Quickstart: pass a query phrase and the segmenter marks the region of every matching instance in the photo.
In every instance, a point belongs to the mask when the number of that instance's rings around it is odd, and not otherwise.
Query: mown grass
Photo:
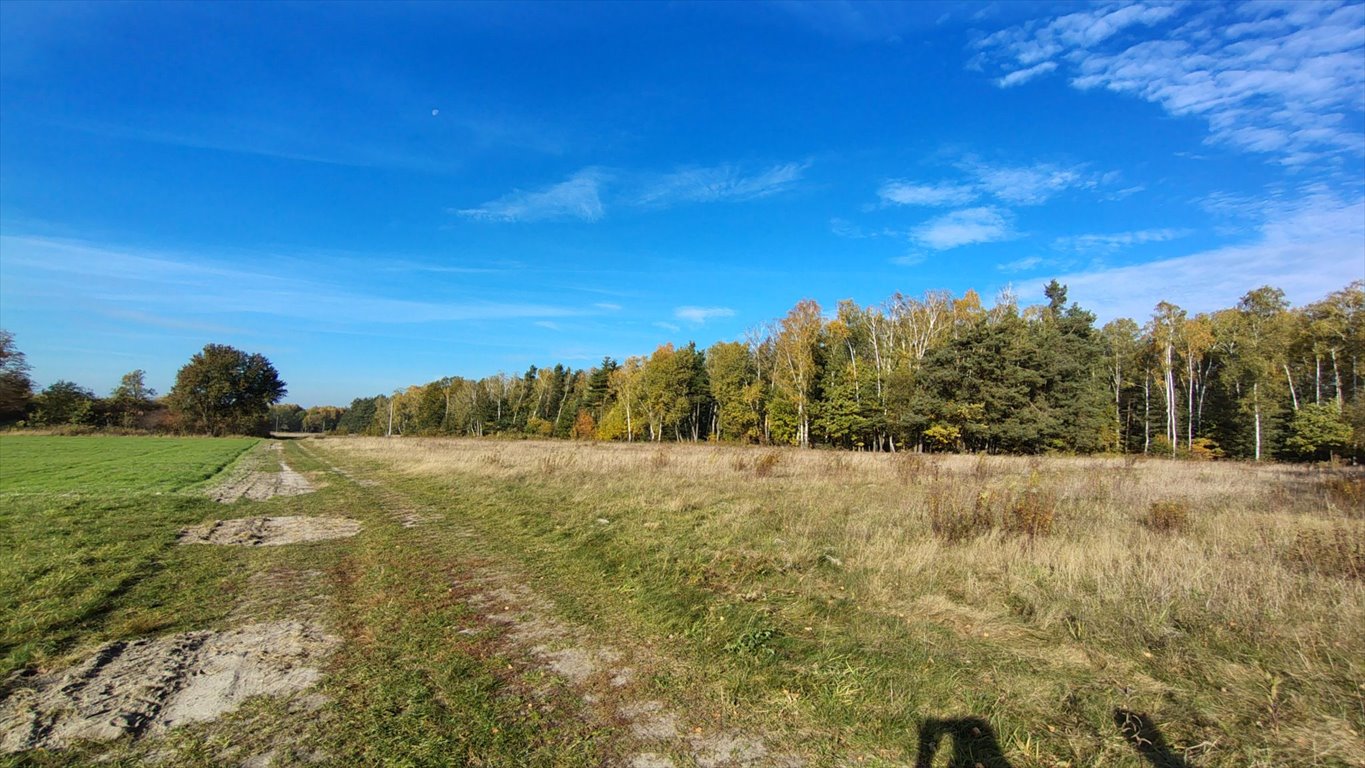
[[[100,642],[282,618],[315,618],[344,639],[319,688],[287,699],[258,698],[217,721],[174,730],[161,739],[122,740],[0,757],[3,766],[161,765],[176,768],[236,765],[269,754],[272,765],[423,765],[594,766],[603,764],[610,742],[579,717],[577,697],[515,672],[452,586],[471,554],[439,546],[402,528],[384,489],[359,486],[295,444],[287,444],[286,460],[318,485],[316,493],[222,506],[195,492],[207,451],[180,453],[181,466],[161,452],[155,438],[90,438],[45,438],[31,443],[41,455],[24,459],[47,470],[43,483],[27,483],[23,493],[7,493],[0,517],[0,575],[0,682],[18,668],[53,671],[86,656]],[[180,529],[205,519],[279,515],[345,515],[363,522],[363,534],[352,539],[256,548],[174,545]],[[240,458],[242,465],[268,472],[274,453],[262,445]],[[118,493],[82,492],[101,471]],[[21,455],[32,438],[6,443],[6,457]],[[230,441],[190,441],[219,447],[220,453],[242,450]],[[49,445],[47,440],[91,441],[79,446]],[[148,482],[145,492],[131,479],[141,472]]]
[[[136,436],[32,436],[11,434],[0,436],[0,495],[35,493],[41,494],[94,493],[105,495],[115,493],[147,494],[182,491],[213,476],[259,441],[253,438],[221,439],[189,438],[159,438]]]
[[[19,667],[46,664],[52,657],[90,639],[136,635],[191,626],[221,612],[214,558],[188,558],[173,547],[179,530],[214,513],[216,504],[185,489],[207,479],[258,441],[252,440],[174,440],[134,437],[58,437],[0,436],[0,551],[6,554],[0,561],[0,680]]]
[[[325,453],[339,463],[369,466],[397,490],[479,531],[489,551],[540,576],[566,617],[628,642],[667,649],[677,666],[661,670],[661,690],[694,715],[769,734],[833,765],[853,753],[873,763],[913,764],[920,730],[933,718],[984,718],[1012,765],[1136,765],[1140,755],[1115,724],[1122,713],[1141,713],[1172,746],[1170,755],[1202,766],[1359,765],[1365,759],[1365,585],[1353,569],[1365,523],[1331,491],[1341,476],[1292,467],[1084,459],[939,458],[784,451],[774,461],[768,452],[703,446],[644,447],[491,442],[327,440]],[[1179,525],[1151,528],[1152,505],[1188,510]],[[948,518],[967,518],[966,529],[942,526]]]

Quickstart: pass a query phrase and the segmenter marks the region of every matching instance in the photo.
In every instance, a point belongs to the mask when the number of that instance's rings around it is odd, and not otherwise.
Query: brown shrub
[[[973,495],[970,503],[966,502],[952,485],[940,485],[927,493],[930,526],[933,533],[948,542],[964,541],[986,533],[996,527],[996,507],[999,498],[998,494],[982,486]]]
[[[754,462],[754,472],[756,477],[768,477],[773,475],[781,459],[781,454],[776,451],[767,451]]]
[[[1329,505],[1338,509],[1353,517],[1365,517],[1365,476],[1351,476],[1339,474],[1330,476],[1324,480],[1324,487]]]
[[[670,456],[665,449],[660,448],[651,455],[650,462],[651,466],[655,469],[663,469],[669,466],[671,462]]]
[[[1051,490],[1043,488],[1034,479],[1026,489],[1015,498],[1005,509],[1002,523],[1005,529],[1016,534],[1026,535],[1031,538],[1050,534],[1053,530],[1056,514],[1056,495]]]
[[[1300,572],[1321,574],[1326,576],[1356,579],[1365,579],[1365,546],[1358,535],[1344,528],[1336,528],[1332,530],[1309,530],[1298,533],[1292,546],[1281,554],[1282,560],[1291,568]]]
[[[1188,529],[1190,507],[1189,502],[1182,499],[1154,501],[1141,520],[1142,524],[1151,530],[1163,533],[1180,533]]]

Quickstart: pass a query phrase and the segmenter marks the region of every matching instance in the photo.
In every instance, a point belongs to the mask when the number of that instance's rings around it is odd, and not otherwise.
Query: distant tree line
[[[897,294],[877,307],[841,302],[831,317],[809,299],[741,341],[719,342],[706,349],[664,343],[647,357],[607,358],[591,369],[531,367],[519,377],[502,374],[477,380],[449,377],[387,395],[356,399],[344,410],[314,417],[314,426],[343,433],[377,435],[500,435],[634,441],[727,441],[885,451],[981,451],[994,453],[1113,452],[1203,457],[1306,458],[1365,454],[1365,399],[1359,397],[1365,359],[1365,281],[1357,281],[1315,303],[1291,310],[1281,290],[1265,286],[1249,292],[1233,307],[1195,316],[1163,301],[1145,324],[1122,318],[1097,329],[1094,315],[1067,301],[1067,289],[1053,280],[1043,292],[1047,303],[1024,308],[1006,291],[988,311],[976,293],[929,292],[917,299]]]
[[[261,354],[249,354],[225,345],[208,344],[178,371],[172,391],[160,399],[145,383],[145,371],[138,369],[125,374],[108,397],[99,397],[91,390],[69,381],[58,380],[35,395],[25,355],[17,349],[11,333],[0,329],[0,424],[67,429],[118,429],[136,431],[186,432],[216,435],[265,433],[269,428],[269,408],[287,392],[273,365]]]

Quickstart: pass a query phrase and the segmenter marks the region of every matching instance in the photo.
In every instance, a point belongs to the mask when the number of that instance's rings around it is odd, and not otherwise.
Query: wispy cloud
[[[1157,242],[1163,242],[1185,237],[1193,233],[1189,230],[1181,229],[1164,228],[1104,234],[1084,234],[1057,238],[1054,242],[1055,248],[1083,253],[1109,253],[1135,245]]]
[[[963,164],[975,177],[980,188],[1003,202],[1016,205],[1037,205],[1045,202],[1057,194],[1070,188],[1095,186],[1099,181],[1084,172],[1082,168],[1048,163],[1015,166],[995,165],[972,161]]]
[[[927,206],[952,206],[966,204],[976,199],[979,193],[977,189],[969,184],[947,182],[943,183],[917,183],[901,180],[893,180],[883,184],[877,193],[883,202],[889,204]]]
[[[915,266],[925,262],[927,258],[927,254],[923,252],[913,252],[901,256],[895,257],[890,260],[891,263],[900,266]]]
[[[1141,2],[1099,7],[1003,29],[982,39],[976,45],[1006,73],[995,81],[1002,87],[1016,85],[1065,64],[1076,89],[1103,88],[1157,103],[1172,115],[1202,117],[1210,126],[1210,140],[1242,150],[1274,154],[1285,164],[1301,165],[1327,154],[1365,152],[1359,128],[1365,73],[1365,5],[1333,3],[1251,3],[1229,5]],[[1164,27],[1157,38],[1136,42],[1122,31],[1136,26]]]
[[[454,210],[459,215],[472,220],[499,222],[561,221],[566,220],[598,221],[605,216],[609,207],[644,208],[662,208],[692,203],[740,202],[760,199],[791,190],[800,182],[809,162],[792,162],[772,166],[752,173],[746,173],[734,165],[687,167],[664,173],[644,173],[593,167],[585,168],[562,182],[530,191],[518,190],[476,207]]]
[[[1057,66],[1056,62],[1050,61],[1045,61],[1033,66],[1011,72],[997,79],[996,84],[1002,88],[1007,88],[1022,84],[1042,75],[1055,70]]]
[[[711,319],[735,316],[735,310],[724,307],[711,307],[681,306],[674,309],[674,318],[695,324],[702,324]]]
[[[745,174],[732,165],[684,168],[643,181],[641,190],[632,202],[641,206],[661,207],[683,203],[754,200],[791,189],[802,177],[810,163],[784,163],[753,174]]]
[[[944,250],[970,244],[994,242],[1012,239],[1016,236],[1012,228],[1007,211],[991,207],[977,207],[952,212],[930,220],[912,229],[910,234],[913,241],[920,245],[937,250]]]
[[[1158,301],[1170,301],[1192,312],[1208,311],[1233,305],[1247,291],[1266,284],[1282,288],[1294,304],[1310,302],[1361,278],[1365,257],[1365,198],[1343,200],[1321,191],[1312,192],[1292,205],[1273,212],[1251,241],[1143,264],[1074,273],[1056,278],[1070,287],[1073,298],[1105,319],[1122,316],[1140,319],[1147,318]]]
[[[188,254],[111,246],[83,241],[4,235],[0,240],[6,301],[41,302],[58,299],[134,323],[164,326],[157,318],[173,317],[187,324],[237,325],[249,317],[308,321],[329,326],[565,317],[583,314],[586,310],[531,302],[498,302],[479,299],[435,301],[393,297],[358,291],[322,281],[295,277],[286,270],[237,268],[208,258]]]
[[[620,311],[623,307],[619,304],[606,302],[600,302],[592,304],[594,307],[605,311],[612,312]]]
[[[1000,271],[1008,273],[1014,273],[1030,271],[1042,265],[1044,261],[1040,256],[1030,256],[1004,263],[998,264],[996,268]]]
[[[532,191],[517,190],[480,206],[456,211],[459,215],[475,220],[505,222],[524,222],[577,219],[594,222],[604,216],[604,207],[598,192],[606,176],[600,169],[587,168],[578,172],[565,181]]]
[[[655,326],[671,332],[677,332],[681,330],[681,327],[675,324],[662,321],[657,321],[652,324]]]
[[[1039,205],[1070,189],[1096,189],[1118,180],[1119,174],[1113,172],[1102,174],[1090,171],[1084,166],[1041,161],[1030,164],[1001,164],[986,162],[970,156],[957,163],[957,169],[962,175],[956,179],[925,182],[900,179],[887,181],[877,191],[883,205],[956,206],[967,204],[981,197],[991,197],[1008,205]]]

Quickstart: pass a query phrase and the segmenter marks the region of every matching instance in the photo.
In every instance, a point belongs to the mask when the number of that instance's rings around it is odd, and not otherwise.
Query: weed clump
[[[988,532],[995,527],[997,495],[987,488],[980,488],[969,504],[949,489],[940,488],[928,494],[930,526],[935,535],[951,543],[965,541]]]
[[[1365,476],[1334,475],[1327,478],[1324,483],[1328,504],[1343,511],[1350,517],[1365,517]]]
[[[1365,546],[1358,536],[1343,528],[1336,528],[1330,531],[1316,530],[1301,531],[1296,535],[1293,545],[1283,552],[1281,559],[1292,569],[1300,572],[1320,574],[1326,576],[1365,580]]]
[[[1056,495],[1051,491],[1040,486],[1035,477],[1029,484],[1005,509],[1003,527],[1010,532],[1031,538],[1048,535],[1052,532],[1056,516]]]
[[[1183,533],[1188,529],[1190,507],[1189,502],[1182,499],[1155,501],[1149,507],[1147,512],[1141,519],[1142,524],[1151,530],[1161,533]]]
[[[893,457],[893,464],[895,473],[900,482],[907,485],[937,479],[939,472],[938,465],[921,453],[902,451]]]
[[[781,454],[776,451],[767,451],[754,462],[754,473],[757,478],[769,477],[773,475],[781,459]]]
[[[653,453],[650,459],[651,466],[655,469],[664,469],[670,465],[671,459],[667,451],[661,448]]]

